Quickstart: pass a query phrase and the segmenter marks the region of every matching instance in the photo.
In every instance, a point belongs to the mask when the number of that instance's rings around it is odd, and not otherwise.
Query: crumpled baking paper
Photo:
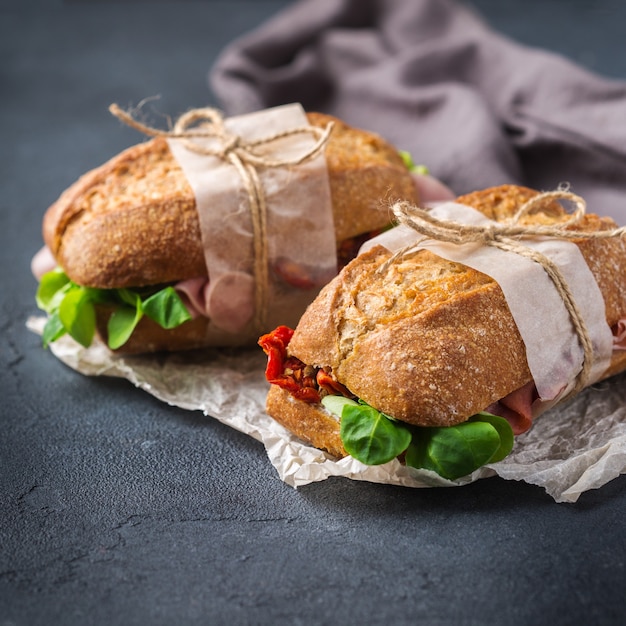
[[[262,442],[273,465],[284,482],[295,487],[337,476],[358,480],[419,488],[426,487],[460,486],[495,475],[507,480],[519,480],[542,487],[558,502],[575,502],[583,492],[600,487],[626,471],[626,374],[619,375],[585,390],[573,399],[554,408],[537,419],[530,431],[517,437],[512,453],[500,462],[484,466],[467,477],[451,482],[430,471],[408,468],[395,461],[379,466],[367,466],[349,457],[339,460],[305,444],[269,417],[264,410],[268,386],[264,377],[266,358],[260,349],[236,350],[217,349],[165,355],[125,356],[113,354],[97,339],[90,348],[84,348],[66,335],[50,346],[54,355],[69,367],[85,375],[122,377],[165,403],[185,409],[200,411]],[[41,335],[46,318],[32,317],[26,326]]]

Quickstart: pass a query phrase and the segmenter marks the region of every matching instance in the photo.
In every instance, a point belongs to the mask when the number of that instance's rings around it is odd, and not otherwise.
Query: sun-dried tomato
[[[275,274],[283,281],[289,285],[298,289],[306,290],[311,289],[317,285],[312,277],[311,269],[305,266],[287,258],[282,257],[277,259],[273,267]]]
[[[316,381],[318,386],[332,395],[342,395],[346,397],[352,397],[352,395],[345,386],[332,378],[327,372],[322,369],[318,369],[316,376]]]
[[[297,391],[292,394],[296,399],[312,404],[320,402],[321,398],[318,390],[314,388],[308,387],[303,387]]]
[[[265,373],[266,379],[270,382],[279,378],[283,375],[284,362],[287,352],[287,347],[293,335],[293,330],[286,326],[279,326],[273,331],[260,337],[258,343],[262,348],[268,357],[268,360]]]
[[[332,378],[330,374],[324,370],[304,363],[296,357],[288,355],[287,348],[293,335],[293,330],[285,326],[280,326],[272,332],[262,336],[258,342],[268,356],[268,361],[265,374],[269,383],[274,384],[286,390],[299,400],[310,403],[319,403],[323,392],[334,395],[352,396],[347,388]]]
[[[284,389],[300,400],[311,403],[320,402],[320,396],[315,377],[315,369],[305,364],[300,360],[287,354],[287,347],[294,331],[286,326],[280,326],[270,333],[262,336],[258,342],[268,357],[265,375],[269,383],[274,384]]]

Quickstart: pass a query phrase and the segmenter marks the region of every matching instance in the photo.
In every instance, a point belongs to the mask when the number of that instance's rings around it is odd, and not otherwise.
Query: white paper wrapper
[[[266,292],[266,309],[263,316],[263,329],[273,329],[280,323],[295,325],[307,306],[321,289],[337,272],[336,244],[330,187],[324,153],[320,153],[298,165],[260,166],[254,168],[266,206],[264,217],[266,231],[262,238],[267,241],[269,273],[262,289]],[[255,238],[249,193],[245,188],[241,174],[229,160],[190,151],[181,139],[169,138],[169,147],[186,177],[195,197],[209,281],[205,290],[205,315],[210,318],[209,337],[215,336],[217,345],[225,345],[224,333],[232,334],[239,345],[252,345],[261,332],[252,321],[255,309]],[[244,144],[310,126],[305,113],[300,104],[291,104],[224,119],[224,127],[230,137],[239,139]],[[312,151],[317,141],[308,132],[290,135],[256,147],[253,155],[273,161],[297,160]],[[197,147],[216,149],[223,147],[223,140],[208,137],[193,139]],[[292,272],[307,285],[294,286]]]
[[[525,345],[528,365],[540,399],[533,412],[535,416],[553,405],[572,390],[584,359],[583,350],[562,297],[542,266],[535,261],[514,252],[474,243],[458,245],[423,238],[415,248],[427,249],[441,257],[471,267],[493,278],[499,285]],[[555,264],[566,280],[587,327],[593,347],[594,358],[589,382],[597,381],[610,365],[613,342],[611,330],[607,324],[603,296],[578,247],[570,241],[552,238],[537,238],[523,239],[522,244],[543,254]],[[435,218],[459,223],[484,226],[496,223],[471,207],[453,202],[445,202],[431,208],[430,212]],[[393,253],[419,240],[419,234],[408,226],[400,225],[368,241],[362,246],[361,252],[381,244]]]
[[[86,375],[123,377],[167,404],[190,410],[198,410],[262,442],[272,463],[283,481],[295,487],[337,476],[358,480],[411,487],[462,486],[482,478],[497,475],[507,480],[520,480],[543,487],[557,502],[575,502],[582,492],[600,487],[626,471],[626,373],[586,390],[570,401],[554,408],[536,420],[531,430],[517,438],[513,452],[504,461],[478,469],[472,475],[456,481],[448,481],[431,472],[404,467],[397,460],[381,466],[368,467],[349,457],[338,461],[318,450],[302,443],[265,413],[265,399],[268,387],[264,377],[266,358],[260,349],[238,351],[216,350],[158,356],[125,357],[114,355],[99,341],[86,350],[66,336],[51,345],[52,352],[66,365]],[[41,334],[45,318],[30,318],[27,325],[33,331]]]

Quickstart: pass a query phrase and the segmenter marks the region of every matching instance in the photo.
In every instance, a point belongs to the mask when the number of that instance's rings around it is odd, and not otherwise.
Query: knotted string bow
[[[553,282],[567,310],[583,350],[583,364],[569,397],[584,388],[589,382],[593,363],[593,344],[585,320],[559,267],[549,257],[521,242],[523,238],[546,237],[575,240],[586,239],[602,239],[626,236],[626,227],[597,231],[585,231],[574,228],[585,216],[586,204],[582,198],[564,189],[541,193],[528,200],[509,220],[478,225],[462,223],[438,218],[429,211],[406,202],[397,202],[391,207],[398,222],[411,228],[422,236],[419,240],[397,251],[387,262],[384,267],[401,257],[418,251],[421,241],[428,239],[459,245],[474,243],[491,246],[526,257],[540,264]],[[566,200],[573,203],[575,210],[567,220],[552,225],[528,225],[520,223],[523,217],[555,200]]]
[[[171,130],[162,130],[148,126],[138,121],[116,104],[111,104],[108,110],[124,123],[148,136],[182,140],[187,149],[198,154],[216,157],[233,165],[241,178],[248,197],[253,230],[253,242],[255,293],[255,306],[254,325],[259,332],[264,332],[268,305],[268,286],[269,276],[268,261],[267,206],[257,168],[270,168],[295,166],[313,159],[325,149],[334,125],[332,121],[324,129],[313,126],[299,126],[249,142],[225,129],[223,115],[214,108],[202,108],[190,110],[179,117]],[[300,155],[291,158],[275,159],[256,153],[255,148],[266,146],[295,135],[311,135],[315,143]],[[197,139],[211,139],[210,145],[198,143]]]

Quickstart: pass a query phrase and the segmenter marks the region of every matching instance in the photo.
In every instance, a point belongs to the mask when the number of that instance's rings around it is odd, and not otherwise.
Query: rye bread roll
[[[170,151],[166,139],[156,138],[127,149],[101,166],[87,173],[64,192],[45,214],[43,225],[43,239],[59,265],[73,282],[83,286],[106,289],[131,288],[168,284],[191,278],[207,276],[194,195],[182,171]],[[325,151],[328,169],[336,237],[340,261],[346,261],[354,255],[353,240],[385,227],[391,218],[383,200],[391,198],[418,201],[417,189],[397,150],[377,135],[353,128],[333,117],[318,113],[308,113],[311,125],[323,127],[333,120],[334,127]],[[118,351],[132,353],[188,349],[212,345],[239,345],[240,338],[210,331],[210,319],[197,318],[171,330],[165,330],[144,316],[129,341]],[[99,332],[106,341],[106,323],[113,309],[97,305],[97,324]]]
[[[488,276],[463,265],[446,260],[424,249],[379,271],[391,254],[379,245],[352,261],[320,294],[304,313],[287,347],[287,357],[299,360],[311,371],[322,370],[361,400],[398,420],[418,426],[450,426],[462,422],[532,382],[525,347],[499,285]],[[339,420],[315,402],[308,403],[294,398],[291,393],[273,383],[268,395],[266,412],[300,438],[336,456],[346,456],[341,440]],[[622,239],[574,239],[604,295],[607,323],[612,327],[626,318],[626,240]],[[502,186],[458,197],[457,202],[475,208],[498,222],[511,216],[537,191],[514,186]],[[565,210],[556,202],[523,219],[530,224],[553,224],[568,219]],[[589,232],[617,228],[613,220],[589,214],[575,228]],[[611,365],[604,376],[608,377],[626,369],[626,350],[614,350]]]

